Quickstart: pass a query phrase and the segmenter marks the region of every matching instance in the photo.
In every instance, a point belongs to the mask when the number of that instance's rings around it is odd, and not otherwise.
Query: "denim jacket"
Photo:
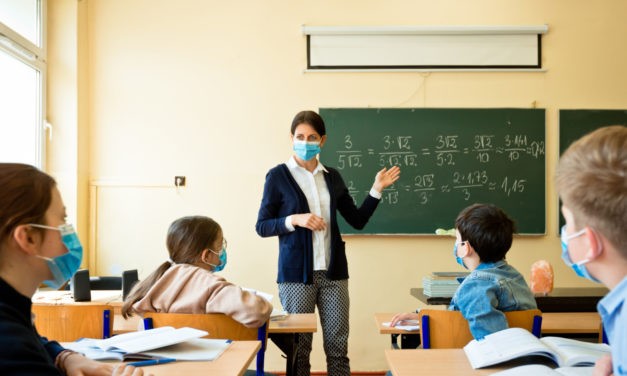
[[[504,260],[492,263],[482,263],[468,276],[464,280],[458,288],[452,299],[449,310],[459,310],[468,321],[472,335],[476,339],[481,339],[489,334],[508,328],[507,320],[502,312],[532,309],[537,308],[534,296],[521,274]]]

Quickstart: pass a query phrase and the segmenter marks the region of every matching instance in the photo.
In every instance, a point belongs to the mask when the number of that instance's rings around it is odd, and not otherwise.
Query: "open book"
[[[218,357],[229,345],[230,341],[221,339],[215,340],[199,338],[209,334],[205,331],[189,328],[160,327],[153,329],[123,334],[102,340],[90,339],[85,339],[65,345],[66,348],[82,353],[90,359],[99,360],[111,359],[116,360],[172,358],[179,360],[212,360]]]
[[[482,340],[472,340],[463,348],[473,368],[476,369],[500,363],[524,356],[543,356],[552,360],[559,366],[575,366],[592,365],[602,356],[610,353],[610,347],[605,344],[590,343],[561,337],[544,337],[539,339],[525,329],[519,328],[510,328],[488,335]]]

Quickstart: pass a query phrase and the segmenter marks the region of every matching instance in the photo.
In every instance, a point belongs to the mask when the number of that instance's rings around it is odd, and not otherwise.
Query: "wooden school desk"
[[[413,350],[385,350],[385,355],[387,363],[393,375],[398,376],[433,375],[443,376],[490,375],[496,372],[516,366],[527,364],[524,360],[520,361],[511,361],[503,364],[477,370],[473,369],[464,352],[463,349],[417,349]]]
[[[229,347],[216,359],[212,361],[178,361],[159,365],[142,367],[144,374],[152,374],[155,376],[177,375],[194,376],[216,375],[225,376],[240,376],[244,374],[261,346],[260,341],[233,341]]]
[[[153,366],[143,367],[144,374],[153,374],[154,376],[177,375],[193,376],[197,375],[201,376],[209,375],[240,376],[244,374],[261,346],[260,341],[234,341],[218,358],[212,361],[180,361]]]
[[[595,312],[552,312],[542,313],[542,327],[541,331],[543,335],[576,334],[587,334],[598,335],[600,330],[601,320],[600,315]],[[395,313],[374,313],[375,321],[380,334],[414,334],[419,335],[421,331],[409,331],[392,328],[382,325],[383,322],[390,322]]]
[[[268,338],[282,351],[286,354],[286,376],[297,375],[296,353],[298,348],[298,333],[313,333],[317,331],[317,320],[314,313],[307,313],[305,314],[290,314],[283,318],[277,319],[271,319],[268,328]],[[114,325],[113,334],[119,334],[134,331],[136,331],[141,323],[141,317],[137,316],[133,316],[128,319],[124,319],[121,314],[116,314],[114,320]]]
[[[279,319],[271,319],[268,328],[268,336],[273,343],[282,351],[286,354],[286,376],[297,375],[296,353],[298,348],[298,333],[313,333],[317,331],[317,320],[314,313],[307,313],[305,314],[291,314]],[[119,334],[137,330],[142,321],[140,316],[133,316],[126,320],[119,314],[114,317],[114,325],[113,334]]]
[[[409,335],[420,336],[420,331],[419,329],[411,331],[396,328],[383,325],[384,322],[391,322],[392,318],[396,313],[375,313],[374,316],[377,327],[380,334],[389,334],[391,337],[391,344],[392,348],[398,348],[397,338],[400,336]],[[414,337],[414,341],[410,341],[415,344],[419,344],[419,340]],[[403,343],[403,337],[401,337],[401,348]]]
[[[66,290],[45,290],[36,292],[32,298],[33,305],[80,305],[103,304],[107,304],[111,306],[113,310],[113,326],[112,335],[121,334],[137,330],[140,321],[139,318],[134,317],[127,320],[122,317],[121,312],[122,303],[122,290],[91,290],[91,301],[87,302],[75,302],[70,291]]]
[[[596,312],[596,306],[599,300],[608,293],[608,289],[603,287],[596,288],[555,288],[548,296],[535,296],[536,302],[538,307],[543,313],[554,312]],[[429,305],[449,305],[451,297],[431,297],[424,295],[424,288],[410,288],[410,294],[422,302]]]
[[[59,305],[66,304],[82,305],[97,304],[106,304],[110,305],[115,309],[115,313],[119,313],[122,305],[122,290],[91,290],[91,301],[87,302],[74,302],[71,291],[67,290],[43,290],[35,293],[31,299],[34,304]]]
[[[41,291],[36,293],[32,298],[33,304],[65,305],[70,304],[76,305],[87,304],[100,304],[105,303],[111,305],[114,309],[113,334],[120,334],[138,330],[141,324],[141,317],[136,315],[124,320],[121,314],[122,298],[122,292],[119,290],[92,290],[92,302],[74,302],[70,291],[53,291]],[[313,333],[317,331],[317,320],[314,313],[309,314],[292,314],[277,320],[271,320],[268,330],[269,337],[286,355],[286,370],[287,376],[296,375],[296,370],[297,364],[295,360],[295,356],[298,346],[298,333]]]

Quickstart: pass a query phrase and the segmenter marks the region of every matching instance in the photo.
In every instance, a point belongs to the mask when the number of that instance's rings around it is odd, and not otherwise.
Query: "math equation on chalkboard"
[[[545,232],[545,131],[543,110],[498,109],[320,109],[327,126],[327,140],[321,154],[322,164],[339,170],[355,203],[359,207],[371,188],[376,172],[385,167],[397,166],[401,167],[401,179],[383,191],[380,205],[363,232],[355,230],[342,221],[340,226],[343,233],[400,234],[432,234],[436,228],[451,228],[458,213],[465,207],[476,202],[491,203],[501,207],[516,221],[519,233],[530,234],[541,234]]]

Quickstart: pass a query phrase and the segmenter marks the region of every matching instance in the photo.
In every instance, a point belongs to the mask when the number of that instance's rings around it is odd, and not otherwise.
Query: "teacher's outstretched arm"
[[[395,183],[400,177],[400,169],[398,166],[394,166],[389,169],[385,168],[385,167],[378,172],[375,177],[375,181],[373,185],[373,188],[380,193],[386,188]]]

